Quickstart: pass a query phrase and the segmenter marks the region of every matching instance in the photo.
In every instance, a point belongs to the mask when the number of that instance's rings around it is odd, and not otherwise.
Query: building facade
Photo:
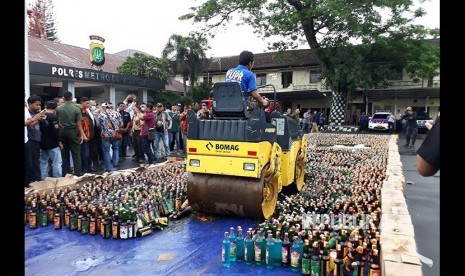
[[[147,94],[151,91],[159,91],[166,90],[175,91],[179,90],[180,84],[173,80],[170,84],[165,85],[162,81],[155,79],[151,79],[132,76],[127,76],[118,74],[117,67],[123,64],[128,56],[121,54],[129,51],[123,51],[116,54],[111,54],[105,53],[105,63],[101,66],[100,70],[96,70],[92,65],[90,61],[90,49],[68,45],[33,37],[29,37],[28,42],[30,95],[35,94],[41,96],[43,100],[50,100],[55,97],[60,96],[66,91],[71,91],[77,100],[81,97],[92,97],[99,101],[117,103],[124,100],[128,94],[133,93],[137,95],[139,101],[145,102],[150,101]]]
[[[302,114],[308,109],[325,112],[328,118],[334,93],[325,85],[325,79],[320,79],[320,68],[311,50],[291,50],[283,53],[273,52],[255,54],[253,73],[255,74],[257,85],[273,84],[276,89],[276,96],[283,113],[289,106],[293,110],[299,108]],[[344,112],[346,124],[350,124],[352,115],[355,111],[359,116],[363,111],[373,115],[377,110],[389,110],[394,113],[398,110],[404,111],[407,106],[411,106],[416,110],[426,111],[431,116],[436,117],[440,109],[440,77],[438,76],[433,79],[416,81],[408,76],[404,70],[388,81],[390,85],[383,88],[376,88],[356,91],[347,97],[347,108]],[[227,70],[237,66],[240,56],[217,57],[209,61],[208,67],[198,79],[197,82],[209,82],[213,83],[223,81]],[[272,99],[274,96],[271,87],[258,88],[260,94]],[[431,41],[439,48],[439,39]]]

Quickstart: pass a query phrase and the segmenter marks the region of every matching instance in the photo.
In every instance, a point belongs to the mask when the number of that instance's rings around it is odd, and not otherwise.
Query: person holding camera
[[[411,147],[413,148],[415,143],[418,132],[417,116],[416,112],[411,109],[413,108],[409,106],[405,111],[405,113],[402,117],[402,119],[405,119],[407,128],[406,129],[406,142],[405,147]]]
[[[208,108],[207,103],[205,103],[205,102],[201,104],[201,108],[197,113],[197,117],[199,120],[206,119],[210,119],[212,118],[211,111],[212,113],[211,109]]]

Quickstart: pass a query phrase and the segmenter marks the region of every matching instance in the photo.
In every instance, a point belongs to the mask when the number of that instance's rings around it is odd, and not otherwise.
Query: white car
[[[378,130],[385,131],[389,129],[388,124],[388,116],[391,114],[388,112],[378,112],[373,115],[374,116],[369,118],[368,129],[371,130]]]

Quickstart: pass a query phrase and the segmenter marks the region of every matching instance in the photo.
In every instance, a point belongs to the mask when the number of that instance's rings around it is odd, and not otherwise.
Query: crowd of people
[[[43,180],[49,176],[57,178],[64,176],[69,173],[79,176],[89,172],[102,171],[110,172],[117,169],[121,160],[128,157],[128,145],[133,147],[134,153],[131,157],[134,162],[152,164],[169,156],[172,152],[182,154],[185,150],[187,135],[187,110],[192,108],[192,105],[186,105],[183,112],[181,103],[172,106],[159,103],[153,105],[149,103],[138,102],[135,94],[128,95],[124,101],[120,102],[114,107],[112,102],[98,102],[94,98],[81,97],[77,103],[71,92],[65,91],[62,97],[58,97],[51,101],[43,102],[41,96],[31,95],[25,103],[25,172],[24,184],[26,188],[31,182]],[[148,136],[148,131],[152,131],[156,134],[153,140]],[[159,150],[160,143],[163,148]]]

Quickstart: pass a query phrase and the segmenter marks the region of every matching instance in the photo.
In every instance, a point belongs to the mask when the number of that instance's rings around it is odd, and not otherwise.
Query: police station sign
[[[164,83],[157,79],[151,79],[105,72],[89,69],[76,68],[36,62],[30,62],[30,75],[39,75],[79,81],[94,82],[125,85],[148,88],[157,90],[165,88]]]

